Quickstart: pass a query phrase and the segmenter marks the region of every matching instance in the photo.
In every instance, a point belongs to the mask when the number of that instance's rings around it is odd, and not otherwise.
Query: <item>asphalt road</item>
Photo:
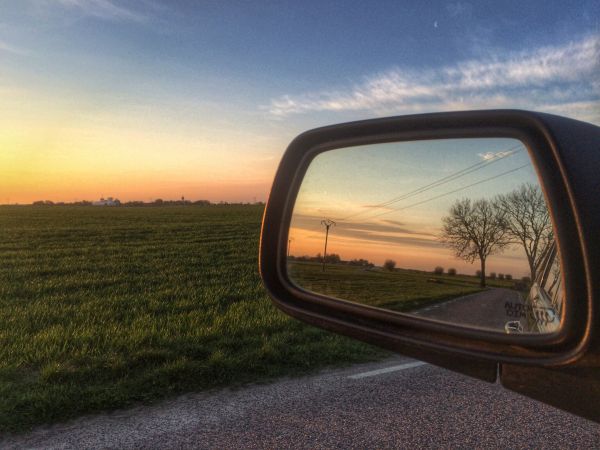
[[[519,293],[513,290],[500,288],[492,288],[487,290],[473,294],[471,294],[433,305],[414,312],[417,315],[447,322],[494,329],[504,331],[505,322],[517,320],[507,316],[504,303],[511,302],[514,304],[523,304],[523,301]],[[526,327],[526,323],[522,323],[523,327]]]
[[[185,396],[153,406],[80,419],[71,423],[38,429],[28,435],[6,438],[0,442],[0,448],[117,448],[121,449],[140,448],[307,448],[537,448],[600,448],[600,425],[596,424],[510,392],[498,385],[481,382],[429,365],[398,357],[379,363],[326,372],[313,376],[278,381],[273,383]]]

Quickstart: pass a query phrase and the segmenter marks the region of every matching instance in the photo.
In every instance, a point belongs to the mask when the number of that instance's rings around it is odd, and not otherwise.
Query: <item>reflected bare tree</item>
[[[394,260],[388,259],[384,261],[383,268],[389,271],[393,271],[396,265],[396,263]]]
[[[516,242],[520,243],[523,247],[529,264],[531,281],[536,279],[539,266],[554,240],[552,226],[547,206],[541,188],[530,183],[526,183],[508,194],[496,196],[495,204],[503,211],[509,236]]]
[[[449,210],[449,215],[443,218],[443,225],[440,240],[455,252],[455,255],[471,263],[478,259],[481,265],[480,278],[480,285],[485,288],[486,282],[486,274],[485,269],[487,257],[500,251],[510,243],[507,226],[503,211],[497,207],[495,203],[485,199],[473,201],[469,199],[463,199],[455,202]]]

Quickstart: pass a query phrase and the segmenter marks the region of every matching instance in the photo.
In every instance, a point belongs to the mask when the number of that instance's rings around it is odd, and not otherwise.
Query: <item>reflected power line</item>
[[[415,196],[455,180],[486,167],[505,158],[509,157],[524,150],[523,144],[519,144],[504,151],[497,152],[495,157],[491,159],[481,161],[423,186],[389,200],[375,205],[369,211],[360,211],[336,220],[344,221],[362,214],[368,214],[372,212],[376,209],[385,207],[398,202]],[[373,218],[384,214],[380,214],[370,217]],[[400,210],[399,208],[392,211]]]
[[[389,211],[385,211],[376,215],[369,217],[371,219],[395,212],[400,211],[423,204],[443,197],[469,188],[504,176],[529,166],[530,164],[528,163],[513,169],[503,172],[499,174],[459,188],[415,203],[399,208],[394,209]]]

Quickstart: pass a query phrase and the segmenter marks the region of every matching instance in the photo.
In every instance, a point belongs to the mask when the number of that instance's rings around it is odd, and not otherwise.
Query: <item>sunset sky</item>
[[[577,1],[433,2],[296,2],[105,0],[14,0],[0,3],[0,203],[29,203],[36,200],[70,201],[112,196],[125,200],[175,199],[180,198],[237,201],[265,200],[281,154],[294,136],[309,128],[333,123],[382,116],[434,111],[516,107],[556,113],[600,124],[600,3],[596,0]]]

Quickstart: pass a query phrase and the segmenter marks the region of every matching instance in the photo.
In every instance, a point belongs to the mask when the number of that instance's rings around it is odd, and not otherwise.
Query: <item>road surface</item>
[[[285,379],[273,383],[185,396],[153,406],[85,418],[66,424],[40,428],[27,435],[7,438],[0,442],[0,448],[58,448],[62,449],[107,448],[131,449],[138,448],[244,448],[310,449],[331,448],[356,449],[375,448],[600,448],[600,425],[594,423],[507,391],[497,384],[489,384],[406,358],[397,357],[376,364],[360,365],[296,379]]]
[[[507,316],[505,307],[506,301],[515,304],[524,304],[523,299],[517,291],[500,288],[491,288],[484,291],[460,297],[424,308],[413,312],[413,314],[429,318],[464,325],[468,325],[504,331],[505,322],[518,320]],[[525,319],[521,319],[523,328],[527,327]]]

